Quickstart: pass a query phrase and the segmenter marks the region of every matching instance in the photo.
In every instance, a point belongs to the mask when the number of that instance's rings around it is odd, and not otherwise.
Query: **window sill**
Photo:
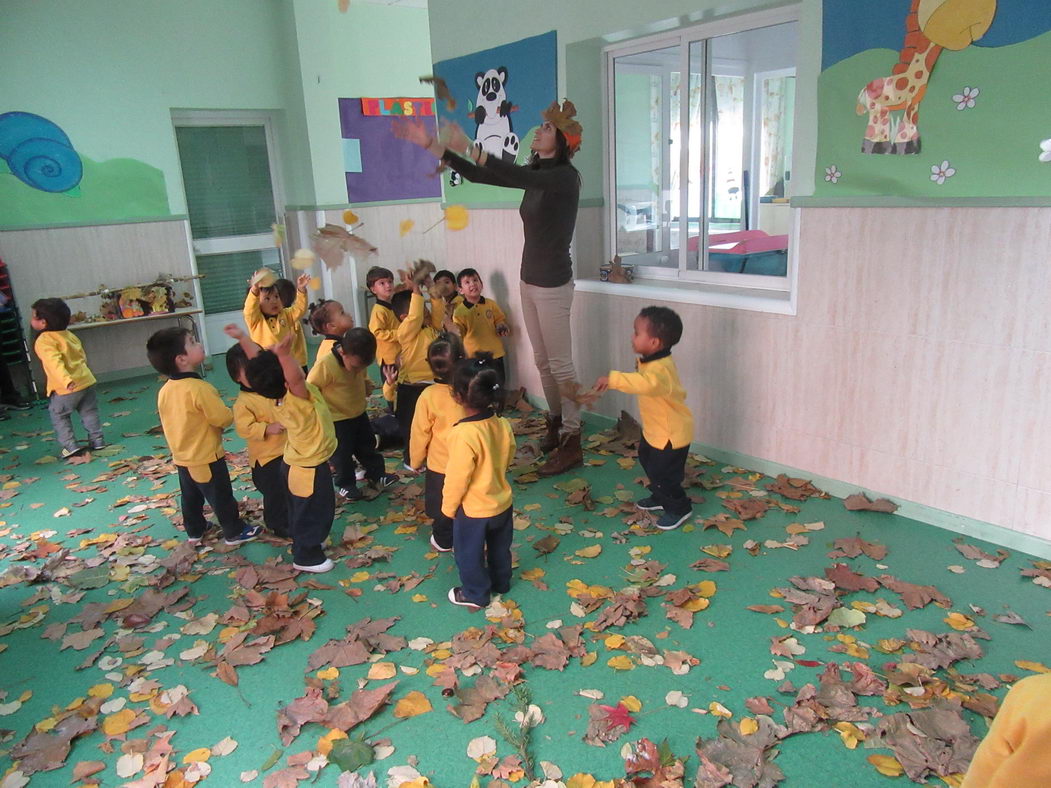
[[[758,288],[674,280],[637,278],[630,284],[611,283],[592,278],[579,278],[574,281],[576,292],[611,294],[667,302],[692,304],[789,315],[796,315],[796,304],[793,292]]]

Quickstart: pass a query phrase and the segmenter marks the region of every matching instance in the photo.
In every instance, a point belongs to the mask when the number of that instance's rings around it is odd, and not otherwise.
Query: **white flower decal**
[[[1047,139],[1040,142],[1041,152],[1039,155],[1039,162],[1051,162],[1051,139]]]
[[[832,165],[825,168],[825,173],[824,180],[833,184],[837,183],[840,177],[842,177],[842,172],[838,170],[837,165]]]
[[[980,92],[979,88],[966,86],[963,91],[952,96],[952,100],[956,105],[956,109],[961,111],[966,109],[975,107],[976,99]]]
[[[940,185],[944,184],[946,179],[951,177],[956,174],[956,169],[951,166],[949,160],[945,160],[939,165],[932,165],[930,180]]]

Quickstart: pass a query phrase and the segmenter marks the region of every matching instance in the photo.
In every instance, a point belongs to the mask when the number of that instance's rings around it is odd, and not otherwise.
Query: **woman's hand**
[[[466,134],[459,123],[443,120],[440,125],[439,140],[450,150],[461,153],[473,146],[474,142]]]
[[[403,117],[394,119],[392,123],[392,131],[397,138],[406,140],[427,150],[440,159],[445,151],[445,146],[433,136],[431,129],[418,117]]]

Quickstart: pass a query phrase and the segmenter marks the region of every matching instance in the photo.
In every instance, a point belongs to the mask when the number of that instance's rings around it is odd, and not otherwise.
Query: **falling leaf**
[[[345,224],[353,226],[359,223],[360,219],[354,211],[350,209],[345,209],[342,213],[342,219]]]
[[[418,691],[412,691],[398,701],[393,712],[394,717],[401,719],[412,717],[432,711],[431,703],[423,693]]]
[[[399,224],[399,233],[401,237],[406,236],[413,228],[415,224],[414,220],[410,219],[404,219]]]
[[[468,226],[469,220],[469,215],[465,206],[461,205],[449,205],[444,210],[446,225],[447,229],[454,231],[464,230]]]

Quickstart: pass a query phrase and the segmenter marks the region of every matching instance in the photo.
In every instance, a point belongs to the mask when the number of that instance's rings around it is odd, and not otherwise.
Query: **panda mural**
[[[518,135],[514,133],[510,113],[518,109],[507,98],[506,86],[508,81],[508,69],[501,66],[476,73],[475,80],[478,89],[473,116],[476,126],[474,139],[476,148],[480,148],[490,155],[499,157],[512,164],[516,161],[520,143]],[[450,178],[450,185],[454,186],[462,182],[458,173],[453,173]]]

